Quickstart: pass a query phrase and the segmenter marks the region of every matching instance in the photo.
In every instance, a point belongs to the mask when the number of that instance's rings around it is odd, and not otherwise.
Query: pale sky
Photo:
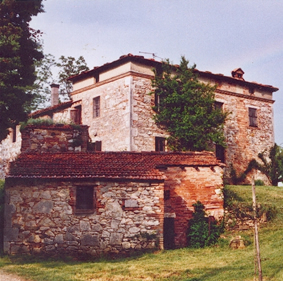
[[[160,58],[169,58],[171,62],[178,64],[182,54],[201,71],[209,71],[230,76],[233,69],[241,67],[245,73],[243,78],[247,81],[252,81],[280,88],[274,95],[275,102],[274,107],[275,139],[276,143],[283,145],[283,81],[281,77],[283,68],[283,1],[279,0],[43,0],[45,13],[40,14],[32,20],[31,27],[43,31],[44,50],[46,54],[51,53],[58,59],[61,55],[77,57],[83,55],[90,69],[118,59],[122,55],[130,53],[137,55],[143,55],[148,58],[152,58],[152,54],[143,54],[139,52],[153,53]]]

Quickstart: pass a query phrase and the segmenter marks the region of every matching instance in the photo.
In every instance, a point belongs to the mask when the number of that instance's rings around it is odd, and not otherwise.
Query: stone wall
[[[151,249],[162,245],[163,219],[163,183],[143,182],[117,182],[97,181],[87,182],[77,181],[65,182],[59,181],[17,182],[7,180],[6,187],[4,250],[8,254],[23,253],[35,253],[74,255],[85,254],[98,255],[104,253],[125,253],[132,250],[140,250]],[[92,214],[75,214],[76,187],[83,184],[93,186],[96,199],[96,205]]]
[[[82,126],[78,127],[70,125],[51,125],[47,126],[39,125],[28,125],[22,133],[22,142],[21,153],[29,153],[33,152],[38,153],[45,153],[49,152],[53,153],[62,152],[83,151],[87,151],[88,133],[88,126]]]
[[[223,102],[223,110],[230,112],[230,114],[227,120],[224,128],[224,132],[227,144],[225,156],[225,162],[227,166],[225,172],[225,177],[230,178],[230,165],[232,164],[237,172],[238,176],[245,171],[249,163],[252,159],[256,159],[261,162],[258,158],[258,153],[263,152],[266,148],[268,151],[270,147],[274,145],[273,116],[273,102],[270,100],[266,100],[258,99],[252,96],[239,96],[229,95],[229,93],[216,93],[216,100]],[[258,127],[253,127],[249,126],[249,115],[248,108],[251,107],[257,109],[257,117]],[[262,179],[266,184],[270,184],[267,178],[262,174],[257,171],[252,171],[247,178],[247,183],[250,182],[252,176],[254,175],[256,179]]]
[[[155,137],[165,137],[169,135],[159,128],[157,126],[153,118],[154,112],[152,108],[154,105],[154,95],[148,95],[152,90],[151,84],[151,80],[149,78],[137,77],[133,77],[133,104],[132,127],[132,139],[133,147],[132,145],[134,151],[155,151]]]
[[[21,146],[21,134],[19,130],[20,125],[19,127],[18,125],[16,128],[16,140],[14,143],[13,138],[13,133],[11,129],[10,128],[10,133],[7,137],[7,138],[3,140],[0,144],[0,179],[4,179],[9,169],[9,163],[15,159],[19,155]]]

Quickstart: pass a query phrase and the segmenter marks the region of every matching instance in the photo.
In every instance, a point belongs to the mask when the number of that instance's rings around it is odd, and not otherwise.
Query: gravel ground
[[[28,281],[27,279],[23,279],[23,278],[16,275],[11,274],[3,272],[4,271],[0,270],[0,281]]]

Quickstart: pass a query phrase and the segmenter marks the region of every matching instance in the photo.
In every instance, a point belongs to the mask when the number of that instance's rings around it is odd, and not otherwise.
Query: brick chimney
[[[54,84],[54,83],[50,85],[51,87],[51,106],[54,106],[58,104],[59,102],[59,86],[58,84]]]

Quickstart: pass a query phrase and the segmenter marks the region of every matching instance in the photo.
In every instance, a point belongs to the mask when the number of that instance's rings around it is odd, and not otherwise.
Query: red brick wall
[[[189,220],[192,216],[194,209],[192,205],[197,201],[201,201],[205,206],[206,212],[218,219],[223,216],[223,199],[221,190],[223,186],[221,174],[222,174],[222,168],[218,167],[211,168],[209,167],[198,167],[200,168],[188,167],[183,168],[177,167],[170,167],[165,171],[166,178],[164,186],[165,190],[170,190],[170,198],[164,202],[164,209],[165,217],[175,217],[175,247],[185,247],[187,242],[186,236]]]

